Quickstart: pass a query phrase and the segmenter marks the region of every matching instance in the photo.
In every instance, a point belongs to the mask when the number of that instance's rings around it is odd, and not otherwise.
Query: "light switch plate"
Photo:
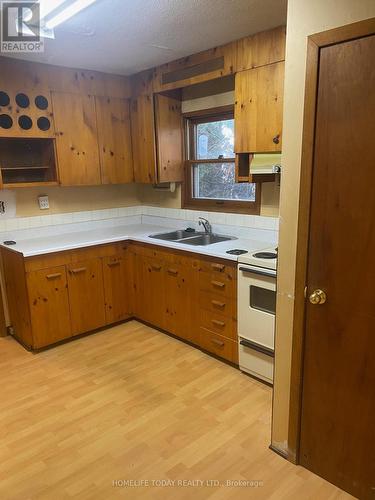
[[[39,207],[42,211],[43,210],[49,209],[49,197],[46,195],[41,195],[43,196],[38,196]]]

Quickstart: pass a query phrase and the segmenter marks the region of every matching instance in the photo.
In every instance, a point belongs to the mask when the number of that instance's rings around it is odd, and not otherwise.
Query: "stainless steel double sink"
[[[210,233],[200,232],[181,230],[176,230],[169,232],[156,234],[148,236],[151,238],[167,241],[176,242],[195,246],[204,245],[204,246],[216,243],[238,239],[231,236],[221,235]]]

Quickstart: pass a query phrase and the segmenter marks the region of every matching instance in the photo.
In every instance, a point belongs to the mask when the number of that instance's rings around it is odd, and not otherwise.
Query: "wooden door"
[[[375,302],[374,293],[375,271],[375,236],[374,225],[375,203],[375,172],[372,146],[375,134],[375,74],[374,67],[375,35],[320,48],[315,134],[307,277],[307,290],[306,313],[300,446],[300,461],[302,465],[361,499],[375,499],[374,481],[375,475],[375,361]],[[327,294],[326,302],[313,305],[310,301],[318,301],[321,296],[313,291],[320,289]]]
[[[98,136],[101,170],[101,178],[103,184],[121,184],[133,182],[134,178],[131,137],[129,100],[116,98],[102,97],[96,97],[96,108],[98,132]]]
[[[103,258],[103,277],[104,287],[105,305],[106,323],[111,324],[129,318],[132,312],[132,272],[131,263],[129,259],[129,255],[121,254]]]
[[[173,256],[165,266],[165,282],[166,322],[165,326],[166,330],[183,339],[193,343],[199,344],[199,322],[198,317],[199,305],[198,301],[199,293],[199,264],[195,259],[187,257]]]
[[[141,302],[138,307],[138,311],[141,319],[159,328],[165,328],[166,312],[165,290],[164,267],[163,262],[159,259],[142,256],[140,256],[140,261],[141,271],[140,276],[141,278],[139,299]]]
[[[133,152],[134,174],[135,182],[142,183],[156,183],[156,162],[155,139],[154,112],[153,98],[151,94],[149,95],[141,95],[136,98],[132,99],[131,106],[131,129]]]
[[[27,273],[27,283],[33,340],[33,348],[36,349],[49,345],[70,337],[72,334],[71,330],[69,304],[66,271],[65,266],[59,266],[57,267],[35,271]]]
[[[90,331],[105,325],[106,323],[105,314],[102,263],[100,258],[89,260],[71,264],[67,267],[68,271],[68,284],[70,308],[72,331],[73,335]]]
[[[165,326],[166,330],[182,338],[186,338],[186,328],[187,324],[186,313],[188,308],[186,308],[189,301],[189,294],[186,268],[183,266],[172,262],[165,265],[165,275],[166,307],[166,322]]]
[[[181,105],[181,101],[165,95],[158,94],[154,95],[155,103],[156,141],[157,147],[157,179],[159,183],[168,182],[180,182],[183,178],[183,149],[182,145],[183,133],[183,128]]]
[[[60,181],[62,185],[96,185],[101,183],[100,165],[99,158],[95,104],[95,97],[88,95],[73,94],[61,92],[53,92],[52,96],[56,133],[57,154],[59,170]]]
[[[284,61],[237,73],[235,77],[235,153],[256,153],[281,151],[282,147],[283,92],[284,76]]]

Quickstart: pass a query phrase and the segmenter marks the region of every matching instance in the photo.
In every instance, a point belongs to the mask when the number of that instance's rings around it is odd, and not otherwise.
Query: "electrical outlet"
[[[5,190],[0,190],[0,219],[8,219],[16,217],[16,202],[15,193],[11,191]]]
[[[44,210],[49,209],[49,197],[46,195],[41,195],[43,196],[38,196],[38,198],[39,206],[40,210]]]

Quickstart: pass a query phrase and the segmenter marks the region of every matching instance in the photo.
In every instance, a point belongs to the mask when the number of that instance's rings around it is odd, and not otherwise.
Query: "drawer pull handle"
[[[220,347],[224,347],[225,343],[224,345],[224,342],[218,340],[213,338],[211,338],[211,343]]]
[[[158,265],[151,265],[151,268],[156,271],[160,271],[161,269],[161,265],[157,266]]]
[[[73,274],[77,274],[83,272],[84,272],[88,269],[86,267],[83,267],[79,268],[72,269],[69,271]]]
[[[46,275],[46,279],[49,280],[57,279],[58,278],[62,276],[62,273],[53,273],[55,274],[50,274]]]
[[[225,283],[217,281],[211,281],[211,284],[216,287],[220,288],[224,288],[225,287]]]
[[[108,265],[110,267],[112,267],[120,265],[120,261],[115,261],[113,262],[109,262]]]
[[[224,308],[226,304],[222,302],[220,302],[216,300],[212,300],[211,303],[213,305],[220,308]]]
[[[213,319],[212,321],[211,319],[212,324],[216,325],[217,326],[223,327],[225,326],[225,322]]]
[[[217,270],[222,271],[225,269],[225,265],[221,264],[213,263],[211,265],[212,268]]]
[[[168,269],[168,273],[176,276],[178,275],[178,270],[174,269]]]

